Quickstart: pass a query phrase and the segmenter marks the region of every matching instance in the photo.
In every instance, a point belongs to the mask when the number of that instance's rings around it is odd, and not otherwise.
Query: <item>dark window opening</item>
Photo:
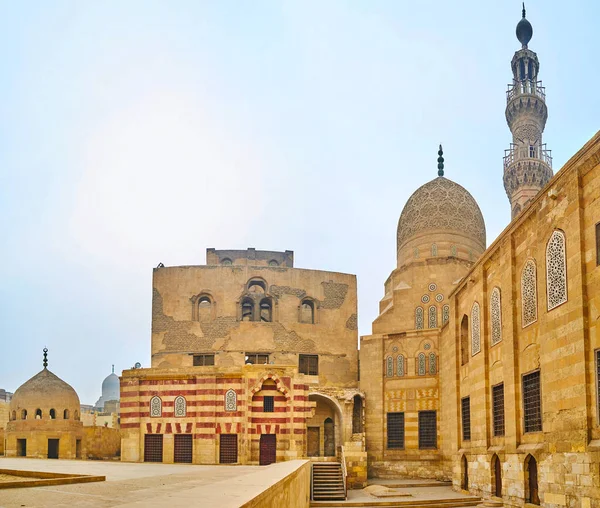
[[[212,302],[208,296],[202,296],[198,301],[198,320],[201,322],[206,322],[211,320],[211,314]]]
[[[460,334],[461,340],[460,339],[461,351],[461,365],[466,365],[469,360],[469,353],[468,320],[468,316],[464,315],[461,322],[461,330]]]
[[[27,410],[25,409],[24,408],[21,412],[21,418],[22,420],[26,420],[27,418]]]
[[[304,355],[300,354],[299,357],[299,372],[303,374],[310,375],[318,375],[318,355]]]
[[[50,459],[58,459],[59,457],[59,439],[48,439],[48,449],[47,458]]]
[[[224,266],[231,266],[232,264],[232,260],[228,258],[225,258],[221,260],[221,264]]]
[[[310,300],[303,300],[301,304],[301,323],[314,324],[314,302]]]
[[[23,457],[27,457],[27,452],[26,439],[17,439],[17,456]]]
[[[242,321],[254,321],[254,303],[251,299],[247,298],[242,301]]]
[[[64,420],[69,419],[70,414],[68,409],[65,409],[63,413],[63,418],[66,419]]]
[[[361,395],[355,395],[353,398],[353,413],[352,420],[353,434],[363,432],[363,423],[362,419],[363,409],[363,401]]]
[[[436,411],[420,411],[418,415],[418,433],[419,449],[433,449],[437,448],[437,438],[436,415]]]
[[[505,434],[504,402],[504,388],[503,384],[499,384],[492,387],[492,396],[493,418],[493,426],[494,436],[504,436]]]
[[[268,364],[269,362],[269,355],[267,354],[253,353],[246,353],[245,356],[245,363],[248,364],[253,364],[257,365]]]
[[[263,412],[274,412],[274,396],[264,396],[263,401]]]
[[[77,459],[81,459],[81,439],[76,439],[76,457]]]
[[[247,288],[248,292],[253,293],[265,293],[266,291],[266,284],[264,281],[260,280],[252,280],[248,282]]]
[[[404,449],[405,445],[405,421],[403,412],[396,412],[392,413],[387,413],[387,449]]]
[[[523,398],[524,420],[524,433],[542,431],[541,397],[540,386],[540,371],[536,371],[523,376]]]
[[[50,409],[49,413],[50,419],[56,419],[56,410],[54,409]]]
[[[526,478],[525,485],[526,489],[525,496],[525,501],[536,505],[540,505],[538,482],[537,465],[536,459],[529,454],[525,461],[525,474]]]
[[[470,397],[466,397],[461,400],[461,404],[462,426],[462,431],[463,441],[471,441],[470,411]]]
[[[502,497],[502,467],[498,456],[495,454],[492,460],[493,483],[492,488],[493,486],[493,491],[494,495],[498,497]]]
[[[41,419],[42,417],[42,411],[41,409],[37,409],[35,414],[35,418],[37,419]]]
[[[200,354],[198,355],[194,355],[193,358],[193,366],[214,366],[215,355],[213,354]]]
[[[278,267],[279,265],[278,261],[274,260],[270,260],[269,262],[269,266],[274,267]]]
[[[469,489],[468,463],[467,457],[463,454],[461,461],[461,471],[462,475],[461,488],[466,491],[470,490]]]
[[[272,304],[270,299],[263,299],[260,303],[260,322],[272,322]]]
[[[597,397],[597,404],[598,418],[600,423],[600,349],[599,349],[595,351],[596,359],[596,371]]]

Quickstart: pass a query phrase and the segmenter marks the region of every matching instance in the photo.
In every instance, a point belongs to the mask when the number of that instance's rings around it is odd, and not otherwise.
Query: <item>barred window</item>
[[[257,365],[268,364],[269,362],[269,355],[267,354],[255,353],[246,353],[245,356],[245,363],[248,364],[253,364]]]
[[[472,356],[478,354],[481,350],[481,344],[480,321],[480,310],[479,305],[476,301],[473,305],[471,313],[471,350]]]
[[[418,433],[419,449],[433,449],[437,448],[437,439],[436,416],[436,411],[420,411],[418,415]]]
[[[566,251],[566,241],[564,233],[556,229],[552,234],[546,248],[546,264],[547,286],[547,306],[548,310],[552,310],[567,301]]]
[[[505,434],[504,400],[504,385],[502,383],[492,387],[492,397],[493,419],[493,428],[494,436],[504,436]]]
[[[405,433],[405,427],[404,412],[395,412],[391,413],[387,413],[387,449],[404,449],[405,445],[405,441],[404,437]]]
[[[303,374],[310,375],[318,375],[318,355],[305,355],[299,354],[299,372]]]
[[[215,355],[213,354],[200,354],[198,355],[194,355],[193,358],[193,365],[196,366],[214,366],[214,361]]]
[[[419,307],[416,308],[415,313],[415,329],[423,329],[424,327],[424,312],[423,308],[419,306]]]
[[[436,306],[433,305],[429,307],[428,312],[429,320],[428,318],[429,328],[436,328],[437,326],[437,310]]]
[[[417,361],[417,374],[420,376],[424,376],[426,373],[426,358],[424,353],[419,353]]]
[[[394,373],[394,366],[393,359],[390,355],[386,360],[386,377],[393,377]]]
[[[501,295],[499,287],[493,287],[490,298],[490,306],[491,328],[491,344],[492,346],[498,343],[502,340],[501,327]]]
[[[405,360],[403,355],[398,355],[397,358],[397,375],[401,377],[402,376],[404,376],[405,372]]]
[[[274,412],[274,396],[264,396],[263,401],[263,412]]]
[[[444,325],[449,322],[449,317],[450,309],[449,305],[444,305],[442,308],[442,324]]]
[[[522,327],[529,326],[537,320],[537,294],[536,267],[534,261],[530,259],[525,264],[522,272],[521,281],[522,314]]]
[[[540,370],[524,375],[522,379],[523,387],[524,430],[525,433],[530,432],[537,432],[542,430],[541,396],[540,387]]]
[[[462,435],[463,441],[470,441],[471,437],[470,414],[470,397],[465,397],[461,399],[462,430]]]

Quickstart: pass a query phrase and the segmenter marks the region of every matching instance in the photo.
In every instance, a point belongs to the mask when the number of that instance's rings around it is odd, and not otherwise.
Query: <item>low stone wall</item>
[[[92,427],[84,427],[84,436],[87,458],[92,459],[109,459],[119,457],[121,450],[121,434],[119,430],[107,427],[101,427],[96,426]]]
[[[249,499],[239,505],[244,508],[309,508],[310,502],[311,462],[306,460],[293,460],[264,467],[258,472],[243,478],[248,487],[247,490]],[[252,496],[251,491],[262,490],[259,494]]]

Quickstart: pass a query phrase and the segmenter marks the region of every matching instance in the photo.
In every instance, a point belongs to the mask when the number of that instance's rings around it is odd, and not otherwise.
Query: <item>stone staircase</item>
[[[313,462],[312,467],[312,500],[317,501],[331,501],[346,500],[346,495],[341,464],[337,462]]]
[[[382,501],[356,502],[348,501],[344,502],[338,501],[316,501],[310,503],[310,507],[314,508],[321,507],[342,507],[346,508],[371,507],[417,508],[459,508],[478,507],[481,501],[479,498],[475,499],[471,498],[456,498],[454,499],[413,500],[393,501]]]

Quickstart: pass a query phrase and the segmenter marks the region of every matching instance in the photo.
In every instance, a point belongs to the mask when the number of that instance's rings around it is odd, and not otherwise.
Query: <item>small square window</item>
[[[261,365],[269,363],[269,354],[253,353],[245,353],[245,363],[250,364]]]
[[[299,372],[303,374],[310,375],[318,375],[318,355],[304,355],[300,354],[299,357]]]
[[[264,396],[263,401],[263,412],[274,412],[274,396]]]
[[[470,411],[470,397],[466,397],[461,400],[462,425],[463,441],[471,441]]]
[[[202,354],[198,355],[194,355],[193,358],[193,366],[214,366],[214,359],[215,355],[213,354]]]

